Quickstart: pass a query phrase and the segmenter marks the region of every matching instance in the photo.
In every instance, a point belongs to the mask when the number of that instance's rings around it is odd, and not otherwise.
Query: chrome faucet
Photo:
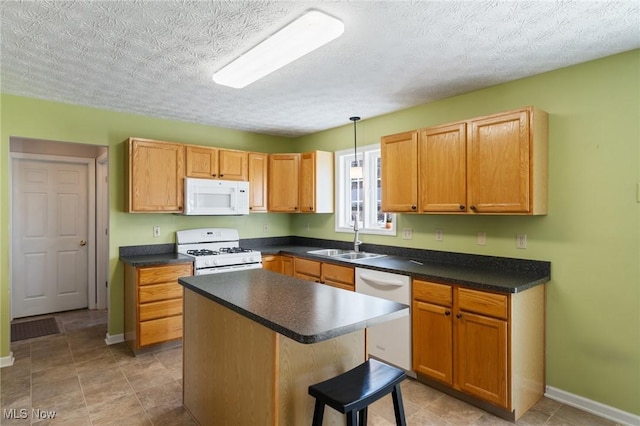
[[[354,230],[355,234],[354,239],[354,250],[355,252],[359,252],[359,247],[362,243],[363,242],[359,240],[359,231],[357,218],[354,222]]]

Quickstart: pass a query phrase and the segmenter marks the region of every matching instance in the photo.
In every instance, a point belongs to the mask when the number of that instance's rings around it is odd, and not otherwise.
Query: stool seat
[[[366,425],[367,407],[374,402],[392,392],[397,425],[406,425],[399,384],[406,378],[406,373],[402,370],[371,358],[362,364],[348,371],[328,380],[309,386],[308,393],[316,399],[316,404],[314,414],[314,426],[321,426],[323,414],[325,404],[342,413],[347,414],[347,425],[354,425],[357,411],[360,415],[359,425]]]

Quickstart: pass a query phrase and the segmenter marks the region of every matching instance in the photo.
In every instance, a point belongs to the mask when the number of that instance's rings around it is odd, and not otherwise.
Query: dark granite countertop
[[[158,265],[176,263],[193,262],[193,258],[185,255],[179,254],[175,252],[175,244],[158,244],[156,245],[150,245],[130,246],[120,247],[119,254],[121,261],[134,267]]]
[[[407,305],[307,281],[261,269],[180,278],[179,283],[205,297],[300,343],[307,344],[323,341],[356,331],[384,322],[408,315],[409,310]]]
[[[440,260],[434,261],[424,256],[420,256],[420,252],[407,253],[408,257],[389,254],[383,257],[347,261],[325,256],[320,256],[306,253],[310,250],[314,250],[326,247],[289,245],[259,246],[261,254],[282,254],[308,258],[320,261],[405,275],[420,279],[447,284],[456,284],[471,288],[508,293],[517,293],[550,281],[550,268],[548,262],[526,261],[518,259],[498,258],[489,258],[475,264],[455,259],[450,263]],[[378,250],[365,250],[378,253]]]

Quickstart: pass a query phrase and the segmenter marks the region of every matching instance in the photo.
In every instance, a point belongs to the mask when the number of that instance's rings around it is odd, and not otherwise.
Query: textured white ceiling
[[[640,47],[640,1],[192,1],[1,1],[0,89],[4,93],[203,124],[292,137],[349,124],[348,117],[359,114],[363,119]],[[343,37],[241,90],[216,85],[211,78],[212,73],[310,8],[321,10],[342,20],[346,26]]]

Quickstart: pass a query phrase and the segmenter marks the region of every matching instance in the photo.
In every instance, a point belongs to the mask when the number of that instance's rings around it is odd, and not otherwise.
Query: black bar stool
[[[328,380],[309,386],[308,393],[316,399],[312,426],[322,426],[324,406],[327,405],[338,411],[347,415],[347,426],[355,426],[357,417],[359,426],[365,426],[367,422],[367,409],[369,405],[386,395],[392,392],[396,422],[396,426],[406,426],[406,422],[402,400],[400,384],[407,376],[404,371],[373,359],[370,359],[355,368]]]

